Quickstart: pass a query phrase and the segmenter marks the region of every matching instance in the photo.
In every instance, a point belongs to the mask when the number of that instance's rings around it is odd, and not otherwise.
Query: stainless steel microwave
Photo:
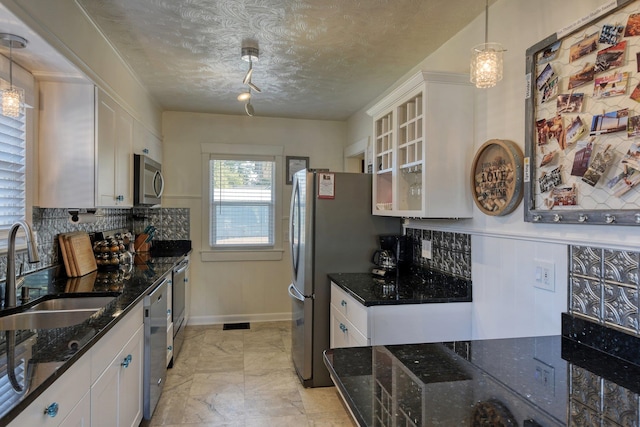
[[[161,202],[161,198],[164,188],[164,181],[161,169],[161,164],[144,155],[134,154],[134,206],[148,206],[159,205]]]

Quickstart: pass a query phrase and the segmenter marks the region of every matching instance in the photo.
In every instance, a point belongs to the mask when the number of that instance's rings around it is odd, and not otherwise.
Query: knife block
[[[151,245],[151,244],[145,242],[148,237],[149,237],[147,233],[143,233],[139,235],[135,238],[134,245],[134,249],[136,253],[139,252],[149,252]]]

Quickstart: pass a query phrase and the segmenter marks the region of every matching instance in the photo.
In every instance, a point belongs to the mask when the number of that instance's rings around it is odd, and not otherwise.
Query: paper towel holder
[[[103,216],[102,212],[101,212],[97,209],[93,208],[95,209],[68,209],[68,213],[71,217],[71,222],[75,223],[79,221],[80,217],[80,215],[88,214],[96,216],[96,217]]]

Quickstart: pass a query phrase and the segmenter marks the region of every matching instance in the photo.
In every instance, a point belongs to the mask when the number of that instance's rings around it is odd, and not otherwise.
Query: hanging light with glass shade
[[[470,67],[470,80],[478,88],[489,88],[494,86],[503,78],[503,52],[506,50],[498,43],[488,43],[488,17],[489,13],[488,0],[486,0],[485,21],[485,43],[475,46],[472,50],[472,55]]]
[[[19,36],[6,33],[0,33],[0,44],[9,48],[9,88],[1,91],[0,94],[2,98],[0,106],[0,114],[9,117],[15,118],[23,114],[25,105],[24,100],[24,90],[20,88],[13,86],[12,72],[13,64],[13,60],[12,53],[14,48],[24,48],[27,44],[27,40]]]

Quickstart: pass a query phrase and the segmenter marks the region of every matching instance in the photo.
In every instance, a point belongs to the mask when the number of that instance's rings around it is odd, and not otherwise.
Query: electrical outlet
[[[421,251],[421,256],[422,258],[431,259],[432,257],[432,242],[429,240],[424,239],[422,240]]]
[[[547,290],[553,292],[555,291],[555,265],[553,262],[538,260],[534,260],[534,287],[541,289]]]
[[[555,368],[543,362],[536,358],[534,358],[534,378],[537,384],[538,384],[550,394],[555,394]]]

